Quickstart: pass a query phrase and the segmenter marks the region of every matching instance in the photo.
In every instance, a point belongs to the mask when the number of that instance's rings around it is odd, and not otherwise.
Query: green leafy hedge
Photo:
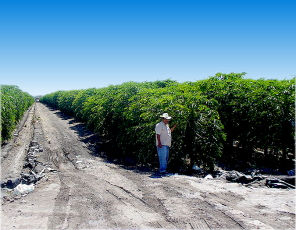
[[[6,140],[7,140],[11,137],[12,133],[12,132],[16,127],[17,124],[22,117],[25,111],[33,104],[34,100],[34,98],[30,95],[28,93],[24,92],[17,87],[19,86],[9,85],[1,85],[1,121],[1,143]]]
[[[173,118],[172,125],[177,122],[177,127],[173,133],[173,143],[169,165],[173,171],[186,171],[196,164],[207,169],[213,169],[215,162],[219,161],[233,167],[255,167],[260,164],[262,166],[285,170],[291,167],[294,156],[294,133],[295,127],[294,118],[295,114],[294,107],[295,86],[293,80],[258,80],[244,79],[245,73],[235,73],[225,74],[219,73],[207,79],[194,82],[178,83],[171,80],[139,83],[131,82],[97,89],[93,88],[84,90],[60,91],[44,96],[41,101],[83,121],[100,136],[106,140],[108,152],[114,157],[121,159],[133,158],[140,164],[157,166],[154,126],[160,120],[159,115],[167,111]]]

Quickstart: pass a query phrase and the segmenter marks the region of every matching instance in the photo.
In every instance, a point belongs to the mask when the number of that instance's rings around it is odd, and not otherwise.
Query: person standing
[[[156,136],[156,144],[159,160],[160,167],[159,170],[161,174],[165,174],[166,173],[169,156],[169,152],[171,145],[171,134],[175,128],[176,124],[171,128],[169,126],[169,121],[173,118],[169,116],[168,113],[164,113],[160,116],[163,120],[157,124],[156,124],[155,128]]]

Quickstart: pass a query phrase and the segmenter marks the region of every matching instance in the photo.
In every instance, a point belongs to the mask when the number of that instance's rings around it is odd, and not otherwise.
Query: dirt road
[[[11,149],[2,151],[2,181],[21,173],[24,158],[28,145],[32,139],[43,145],[44,151],[39,153],[38,160],[44,163],[45,175],[36,185],[34,191],[19,199],[2,203],[2,229],[160,229],[295,229],[295,190],[263,188],[253,188],[234,183],[230,183],[217,179],[205,179],[181,175],[175,175],[168,177],[157,177],[153,171],[126,168],[109,162],[98,156],[96,150],[91,142],[92,134],[86,130],[82,124],[70,118],[64,116],[57,110],[52,110],[40,103],[35,103],[31,110],[24,127],[15,141]]]

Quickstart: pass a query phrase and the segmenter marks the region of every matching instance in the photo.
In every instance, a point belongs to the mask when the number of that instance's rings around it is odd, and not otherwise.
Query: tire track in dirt
[[[1,180],[13,179],[18,177],[22,169],[24,160],[28,146],[32,138],[33,128],[33,123],[35,108],[35,103],[25,114],[20,123],[17,129],[17,136],[14,136],[12,140],[8,144],[1,148]]]
[[[49,221],[48,229],[65,229],[65,222],[67,218],[69,212],[68,208],[68,204],[70,196],[70,188],[65,182],[64,183],[62,178],[60,178],[61,182],[61,184],[59,192],[57,195],[56,200],[54,205],[53,214],[49,217]],[[60,175],[60,177],[64,177],[62,176]]]
[[[190,191],[190,184],[177,180],[173,177],[168,178],[161,178],[162,183],[155,183],[149,178],[151,182],[145,181],[143,184],[143,180],[148,180],[148,178],[143,178],[140,180],[136,180],[139,187],[142,190],[144,203],[151,207],[161,215],[165,216],[167,221],[173,223],[179,229],[217,229],[222,227],[228,229],[245,229],[242,225],[234,219],[214,207],[203,200],[202,195],[197,195],[195,190]],[[146,186],[152,182],[155,186]],[[129,174],[133,177],[132,173]],[[142,181],[142,183],[138,182]]]
[[[50,146],[54,145],[50,152],[57,155],[51,158],[55,159],[59,171],[61,183],[60,191],[56,199],[54,211],[49,221],[49,229],[76,228],[72,222],[74,220],[76,224],[79,224],[79,228],[93,228],[92,224],[99,223],[101,224],[100,228],[114,228],[114,226],[122,228],[138,228],[142,226],[149,228],[157,228],[162,227],[159,220],[159,214],[154,212],[151,208],[146,205],[145,202],[123,187],[112,183],[106,178],[93,175],[89,175],[77,167],[73,167],[75,158],[81,155],[90,157],[85,147],[78,147],[73,144],[73,139],[68,131],[61,124],[57,126],[52,121],[56,120],[53,118],[48,119],[50,125],[44,125],[44,129],[50,138]],[[75,200],[87,202],[86,197],[93,202],[86,207],[76,204]],[[109,170],[109,175],[118,176],[114,169],[104,166],[104,173]],[[174,228],[174,225],[167,223],[164,225]],[[58,140],[58,137],[64,137],[62,142]],[[90,186],[97,183],[98,187]],[[73,163],[72,166],[69,165],[69,161]],[[98,208],[99,207],[104,207],[104,209]],[[82,214],[79,210],[83,210]],[[81,193],[85,194],[82,197]],[[96,196],[92,195],[95,192]],[[92,216],[94,217],[91,222]],[[66,137],[70,137],[68,140]]]

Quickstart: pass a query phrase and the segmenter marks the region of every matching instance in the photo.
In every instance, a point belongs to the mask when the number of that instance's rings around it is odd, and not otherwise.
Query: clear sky
[[[296,73],[296,0],[291,0],[0,0],[0,84],[18,85],[20,89],[33,95],[43,95],[60,90],[86,89],[94,87],[99,88],[130,81],[138,82],[171,79],[180,82],[202,80],[217,73],[246,72],[246,78],[259,79],[291,79]]]

